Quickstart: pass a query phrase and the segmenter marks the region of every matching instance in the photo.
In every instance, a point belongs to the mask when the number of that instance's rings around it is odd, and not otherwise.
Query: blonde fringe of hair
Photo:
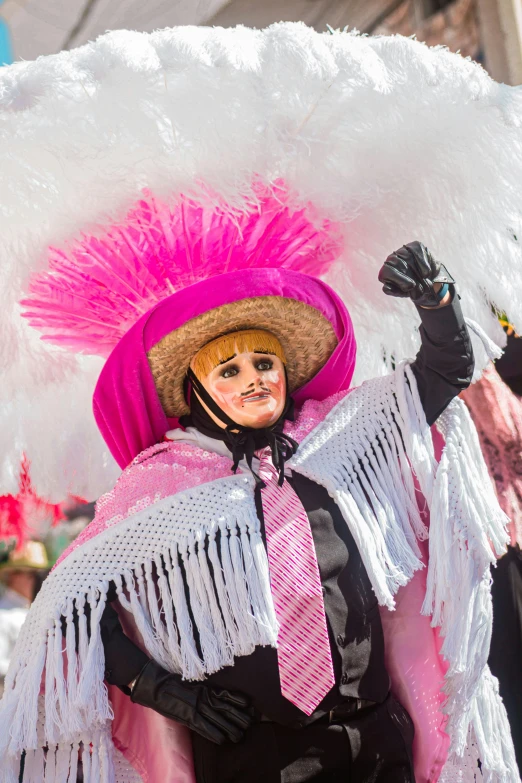
[[[191,362],[191,367],[197,378],[201,380],[205,379],[214,368],[230,359],[236,354],[247,352],[271,354],[276,356],[286,365],[286,358],[281,344],[277,338],[270,332],[258,329],[249,329],[240,331],[227,333],[213,340],[200,349]]]

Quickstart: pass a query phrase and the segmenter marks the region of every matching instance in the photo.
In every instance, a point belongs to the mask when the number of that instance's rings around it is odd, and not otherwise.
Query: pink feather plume
[[[83,235],[63,248],[50,248],[48,270],[31,278],[28,297],[22,300],[24,315],[32,326],[42,332],[42,338],[77,352],[107,356],[126,331],[159,300],[199,280],[230,271],[248,268],[283,267],[317,276],[324,273],[342,251],[339,228],[324,220],[315,219],[312,207],[295,210],[289,204],[288,192],[283,185],[269,189],[257,187],[258,201],[249,212],[231,213],[217,207],[203,206],[185,197],[172,207],[147,193],[130,211],[122,223],[113,225],[99,236]]]
[[[10,495],[0,496],[0,541],[9,542],[16,542],[16,548],[21,548],[28,539],[38,535],[42,526],[54,525],[64,518],[64,514],[60,505],[50,503],[36,495],[32,486],[29,473],[29,462],[25,456],[21,465],[19,479],[19,492],[17,496]]]

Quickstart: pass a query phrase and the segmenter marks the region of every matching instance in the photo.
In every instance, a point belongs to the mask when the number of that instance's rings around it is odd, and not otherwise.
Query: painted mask
[[[218,405],[232,420],[245,427],[262,428],[272,425],[279,419],[285,407],[286,399],[286,380],[283,349],[275,337],[269,333],[258,330],[246,330],[233,335],[225,335],[202,349],[190,365],[206,390]],[[208,411],[217,424],[221,424],[212,413]]]

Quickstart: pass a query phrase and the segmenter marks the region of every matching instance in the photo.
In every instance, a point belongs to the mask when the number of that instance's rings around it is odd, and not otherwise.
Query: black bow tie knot
[[[281,431],[277,431],[269,428],[259,429],[250,429],[245,428],[237,432],[231,427],[227,427],[225,431],[227,436],[227,440],[233,459],[232,472],[236,472],[240,461],[244,458],[256,481],[256,486],[265,487],[264,482],[254,470],[252,464],[255,453],[268,446],[271,451],[273,464],[279,476],[278,481],[279,485],[283,485],[284,477],[285,463],[295,455],[299,444],[288,435]]]

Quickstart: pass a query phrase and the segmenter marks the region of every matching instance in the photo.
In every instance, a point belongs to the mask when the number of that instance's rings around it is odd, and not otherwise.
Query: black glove
[[[242,695],[224,689],[212,688],[200,682],[184,682],[179,675],[169,673],[151,659],[141,671],[132,688],[131,701],[147,707],[189,728],[208,740],[220,745],[227,741],[238,742],[254,720],[254,710],[249,707],[248,699]]]
[[[454,280],[443,265],[436,261],[428,249],[421,242],[415,241],[405,245],[390,255],[386,260],[379,273],[378,278],[383,285],[383,292],[389,295],[397,297],[409,297],[416,305],[430,308],[437,307],[449,288],[443,284],[454,284]],[[435,293],[433,283],[443,283],[441,290]]]

